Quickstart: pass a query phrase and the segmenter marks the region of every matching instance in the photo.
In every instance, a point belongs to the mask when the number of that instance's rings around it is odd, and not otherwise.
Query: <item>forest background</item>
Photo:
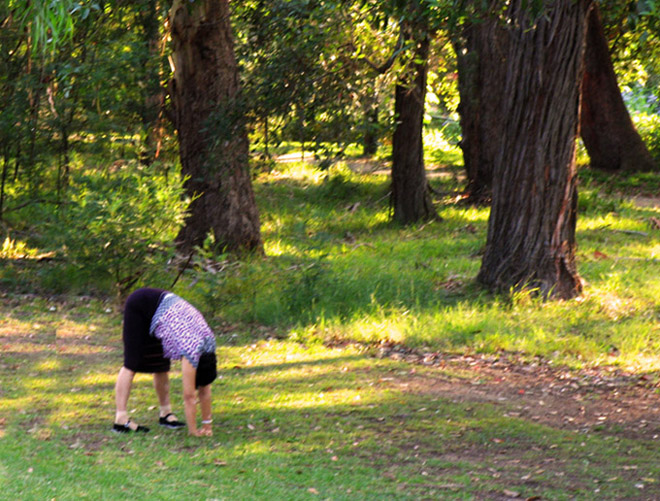
[[[471,368],[469,359],[534,369],[540,376],[561,367],[566,381],[589,374],[618,390],[642,387],[647,411],[635,416],[646,424],[629,450],[640,456],[640,466],[617,464],[617,475],[604,466],[621,451],[593,438],[598,473],[574,470],[563,493],[552,485],[560,471],[538,473],[537,486],[508,474],[469,490],[471,465],[430,486],[421,476],[412,492],[397,490],[410,471],[390,471],[393,492],[412,497],[438,489],[454,497],[500,495],[603,496],[582,482],[610,482],[614,499],[652,496],[657,412],[647,410],[657,391],[659,291],[658,266],[660,121],[658,117],[658,9],[653,1],[589,2],[472,2],[412,1],[310,2],[306,1],[190,2],[5,2],[0,9],[0,161],[1,286],[3,302],[3,376],[8,383],[15,367],[36,364],[23,348],[39,343],[24,322],[54,314],[90,324],[92,331],[70,327],[43,342],[54,350],[34,370],[34,382],[56,367],[49,361],[70,336],[111,346],[111,330],[97,337],[93,331],[135,286],[146,285],[172,289],[200,307],[218,333],[229,364],[260,347],[268,364],[284,356],[276,350],[340,345],[394,362],[394,367],[372,358],[372,369],[342,365],[349,373],[375,369],[382,384],[403,361],[433,368],[455,358]],[[49,427],[28,413],[21,422],[0,418],[0,431],[26,427],[39,439],[89,451],[106,445],[97,439]],[[548,453],[547,435],[524,437],[507,422],[495,426],[493,436],[470,436],[474,443],[541,443]],[[599,414],[593,426],[614,436],[630,424]],[[8,409],[24,410],[17,393],[4,389]],[[92,366],[109,373],[107,358],[92,359]],[[481,415],[474,429],[487,430],[490,417]],[[368,480],[360,489],[366,499],[375,487]],[[367,412],[354,427],[380,418]],[[208,450],[210,465],[226,462]],[[74,413],[80,419],[87,403],[79,402]],[[324,480],[301,491],[313,495]],[[422,425],[409,431],[423,436],[429,431]],[[482,464],[482,474],[502,465]],[[309,436],[311,443],[338,438]],[[419,408],[427,393],[408,404]],[[406,456],[395,444],[391,457]],[[228,373],[228,386],[242,384]],[[460,409],[465,424],[471,411]]]

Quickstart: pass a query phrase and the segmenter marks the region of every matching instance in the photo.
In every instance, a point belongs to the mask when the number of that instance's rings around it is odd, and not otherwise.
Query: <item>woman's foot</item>
[[[159,418],[159,423],[160,425],[170,429],[180,429],[186,426],[185,423],[178,421],[173,413],[168,413],[168,414]]]
[[[150,432],[148,427],[138,425],[134,423],[129,419],[125,424],[114,423],[111,431],[117,433],[133,433],[131,432],[143,433]]]

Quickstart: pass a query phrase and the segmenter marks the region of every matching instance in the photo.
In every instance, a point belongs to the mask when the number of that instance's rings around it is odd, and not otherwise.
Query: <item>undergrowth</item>
[[[181,274],[181,262],[167,261],[168,253],[160,255],[131,230],[114,232],[118,239],[106,239],[100,230],[90,242],[127,252],[137,248],[144,258],[133,263],[126,273],[137,278],[136,284],[173,288],[210,316],[247,327],[257,338],[262,327],[282,337],[306,342],[355,341],[366,343],[400,343],[416,349],[453,352],[519,352],[529,357],[544,356],[571,365],[610,364],[632,367],[657,365],[660,309],[660,236],[658,203],[639,205],[636,197],[658,193],[660,174],[608,175],[581,167],[577,239],[578,270],[585,283],[583,296],[575,300],[542,302],[525,293],[491,295],[476,282],[486,238],[489,211],[487,207],[471,207],[454,203],[462,185],[456,164],[431,164],[430,182],[436,194],[436,208],[444,220],[402,227],[390,222],[389,175],[352,170],[342,163],[322,172],[310,164],[283,163],[255,178],[255,191],[260,210],[266,257],[248,257],[240,262],[202,250]],[[5,290],[16,292],[99,293],[108,289],[104,263],[120,263],[122,254],[112,254],[114,262],[97,253],[91,269],[72,256],[95,256],[93,249],[64,253],[44,245],[38,248],[13,238],[6,241],[0,283]],[[53,259],[35,259],[39,252],[57,251]],[[32,255],[14,259],[19,248],[30,248]],[[77,231],[75,242],[83,246],[84,231]],[[118,229],[131,215],[116,216]],[[131,211],[141,210],[139,205],[129,206]]]

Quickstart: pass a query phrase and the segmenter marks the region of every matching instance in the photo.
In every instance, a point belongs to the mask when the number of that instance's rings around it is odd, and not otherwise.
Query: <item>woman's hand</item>
[[[211,425],[203,425],[202,428],[195,430],[189,430],[189,435],[198,437],[211,436],[213,435],[211,427]]]

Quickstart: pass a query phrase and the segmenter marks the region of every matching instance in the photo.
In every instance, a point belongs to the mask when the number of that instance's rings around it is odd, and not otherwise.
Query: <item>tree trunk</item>
[[[493,148],[495,142],[489,139],[499,134],[500,119],[499,100],[492,92],[503,84],[505,65],[503,59],[506,54],[508,38],[498,16],[488,13],[482,17],[465,25],[460,37],[454,40],[454,47],[457,55],[458,83],[460,102],[458,109],[462,133],[461,146],[467,178],[465,193],[467,202],[475,204],[488,204],[491,200],[491,192],[493,165],[496,152]]]
[[[430,196],[425,170],[423,154],[423,128],[424,108],[426,92],[427,62],[429,54],[430,40],[426,29],[414,30],[423,35],[417,41],[409,74],[410,82],[402,81],[398,82],[395,89],[395,114],[397,122],[393,137],[392,160],[392,182],[391,205],[393,209],[393,219],[402,224],[408,224],[423,220],[438,218]]]
[[[163,106],[165,98],[164,90],[161,85],[161,77],[160,36],[159,27],[162,23],[159,17],[160,8],[159,0],[149,0],[142,2],[138,17],[142,30],[144,48],[141,54],[140,61],[144,67],[143,103],[140,110],[144,140],[143,148],[140,154],[140,162],[146,165],[151,165],[158,156],[162,137]]]
[[[611,60],[607,41],[604,34],[598,9],[594,8],[588,17],[587,46],[585,57],[585,69],[582,85],[582,111],[580,124],[582,138],[589,155],[592,168],[614,170],[646,171],[656,169],[655,163],[633,124],[620,92]]]
[[[500,135],[492,139],[497,140],[493,177],[493,197],[486,248],[478,280],[493,290],[507,291],[512,288],[536,290],[544,297],[571,298],[581,293],[581,282],[575,266],[575,234],[577,195],[575,153],[575,140],[578,130],[580,91],[583,69],[586,19],[593,0],[562,0],[546,3],[545,13],[536,20],[532,19],[525,0],[511,0],[507,11],[509,40],[506,56],[506,76],[503,88],[491,90],[501,101]]]
[[[262,252],[259,217],[248,168],[248,141],[243,112],[240,106],[238,68],[235,58],[229,15],[228,0],[202,0],[192,3],[182,0],[175,0],[170,13],[171,34],[173,46],[172,63],[174,67],[174,75],[170,90],[174,111],[174,121],[178,134],[182,172],[186,178],[185,187],[192,200],[185,223],[177,238],[179,249],[187,253],[203,242],[211,229],[218,250],[237,251],[254,250]]]
[[[0,178],[0,222],[3,222],[4,208],[5,191],[6,181],[7,177],[9,168],[9,149],[5,144],[4,148],[2,172]]]
[[[379,114],[379,98],[376,86],[372,83],[368,83],[365,88],[361,101],[363,113],[363,121],[362,144],[364,156],[372,156],[377,153],[379,136],[378,132]]]

